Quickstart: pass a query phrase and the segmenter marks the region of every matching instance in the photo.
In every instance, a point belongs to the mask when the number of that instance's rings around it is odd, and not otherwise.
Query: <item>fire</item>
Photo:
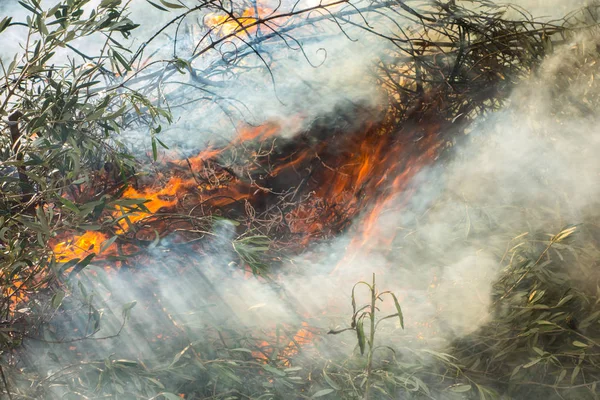
[[[86,231],[83,235],[75,236],[67,240],[59,242],[52,248],[56,259],[59,262],[66,262],[73,259],[82,259],[92,254],[99,254],[102,249],[103,255],[116,255],[116,246],[113,242],[104,249],[102,247],[109,239],[108,235],[95,231]]]
[[[359,122],[349,128],[331,130],[329,126],[316,126],[291,138],[283,138],[282,125],[274,122],[254,127],[242,127],[230,143],[221,147],[210,146],[190,158],[169,160],[151,180],[127,187],[122,193],[121,199],[143,200],[144,210],[113,210],[111,217],[120,220],[116,232],[121,244],[170,236],[186,242],[199,243],[198,236],[204,234],[208,228],[198,229],[194,221],[210,219],[215,216],[237,221],[237,233],[242,235],[250,231],[276,238],[275,245],[289,252],[301,252],[313,241],[333,238],[353,226],[351,243],[344,259],[331,272],[343,271],[343,265],[355,256],[353,251],[369,251],[368,246],[389,246],[393,238],[378,233],[378,222],[391,207],[398,207],[398,199],[410,195],[410,181],[422,167],[435,160],[443,145],[438,136],[439,126],[432,123],[418,131],[399,132],[368,114],[364,117],[352,115]],[[304,323],[294,334],[283,334],[276,330],[258,343],[253,355],[257,360],[270,361],[274,357],[285,365],[305,346],[314,341],[315,336],[308,324]],[[117,254],[116,243],[106,244],[110,235],[94,231],[60,242],[54,246],[55,257],[61,262],[96,254],[104,247],[101,256]],[[251,270],[244,260],[238,264],[242,269]]]
[[[179,178],[173,176],[167,183],[164,188],[157,190],[150,188],[140,191],[130,186],[124,192],[122,198],[129,199],[145,199],[144,206],[149,212],[137,211],[129,214],[125,219],[121,220],[120,225],[121,229],[117,230],[118,235],[128,231],[130,224],[134,224],[139,221],[155,213],[164,207],[172,207],[176,205],[178,201],[177,197],[177,193],[183,191],[186,187],[190,185],[190,182],[186,182]],[[119,218],[119,214],[127,214],[123,210],[122,213],[116,213],[115,216]]]
[[[122,199],[145,199],[144,206],[149,212],[136,211],[128,214],[126,219],[121,220],[118,234],[123,234],[129,230],[129,226],[146,218],[153,215],[163,208],[174,208],[179,202],[179,195],[192,192],[201,193],[207,193],[219,188],[226,192],[228,187],[219,185],[226,174],[221,174],[222,176],[212,176],[212,180],[205,179],[204,182],[199,182],[197,177],[184,177],[174,176],[170,177],[161,189],[150,187],[138,190],[130,186],[123,192]],[[275,135],[279,132],[279,126],[275,124],[266,124],[255,128],[245,127],[241,128],[239,134],[229,145],[219,149],[207,149],[195,156],[185,160],[176,160],[175,165],[192,168],[196,172],[201,172],[207,167],[203,164],[209,160],[214,159],[222,153],[242,143],[260,139],[264,140]],[[224,206],[236,201],[248,198],[248,195],[240,193],[234,190],[227,193],[221,193],[210,202],[215,206]],[[114,215],[117,218],[127,213],[123,211]]]
[[[298,354],[303,346],[311,343],[315,338],[315,334],[311,331],[308,322],[302,322],[302,327],[291,337],[281,333],[277,334],[275,329],[270,335],[269,342],[265,341],[261,341],[257,343],[258,351],[252,352],[253,357],[264,362],[268,362],[272,358],[276,350],[278,360],[282,362],[284,366],[291,367],[291,358]]]
[[[270,9],[262,7],[245,9],[240,16],[228,15],[223,15],[216,13],[207,14],[204,20],[206,25],[215,29],[224,36],[229,35],[238,31],[243,31],[247,33],[251,33],[257,30],[258,25],[253,25],[261,19],[261,15],[264,16],[269,14],[272,12]]]
[[[9,299],[9,311],[11,314],[15,312],[20,305],[28,300],[28,296],[26,292],[27,287],[23,281],[18,280],[12,282],[12,286],[3,288],[2,291],[3,298]]]
[[[216,214],[236,219],[263,211],[266,205],[279,202],[289,196],[279,218],[291,236],[287,243],[299,250],[315,239],[331,237],[348,228],[357,216],[362,214],[362,227],[354,242],[359,247],[365,244],[365,239],[376,234],[377,221],[397,195],[406,192],[408,183],[419,169],[435,158],[440,146],[434,126],[417,141],[401,141],[393,135],[382,132],[380,124],[367,122],[353,132],[332,138],[337,144],[331,147],[328,138],[311,137],[310,132],[291,139],[280,138],[281,126],[275,122],[256,127],[244,127],[228,145],[218,148],[209,148],[190,158],[169,162],[172,168],[161,173],[151,184],[140,187],[129,186],[122,194],[122,199],[144,199],[144,211],[118,210],[111,215],[119,221],[118,235],[127,235],[133,226],[147,219],[152,233],[156,227],[161,235],[168,235],[172,229],[152,222],[164,212],[168,213],[178,209],[180,213],[202,217]],[[68,242],[59,243],[54,249],[61,261],[76,258],[95,252],[107,238],[103,233],[89,232]],[[243,165],[230,167],[222,160],[228,157],[240,159]]]

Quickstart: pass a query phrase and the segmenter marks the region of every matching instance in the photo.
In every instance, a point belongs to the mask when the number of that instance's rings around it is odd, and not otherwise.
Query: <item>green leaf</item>
[[[393,298],[397,312],[398,315],[401,328],[404,329],[404,323],[403,314],[400,305],[396,296],[392,293],[389,294],[393,297]]]
[[[140,364],[137,362],[132,360],[120,359],[119,360],[115,360],[114,363],[117,364],[123,365],[129,367],[136,367]]]
[[[81,89],[93,86],[99,83],[101,81],[91,81],[89,82],[83,83],[75,87],[72,91],[72,93],[75,93],[80,91]],[[75,100],[77,100],[76,98]]]
[[[168,150],[170,148],[165,144],[160,140],[161,139],[156,138],[156,141],[164,148]]]
[[[276,375],[281,376],[286,376],[285,372],[282,371],[278,369],[267,364],[266,364],[262,366],[263,369]]]
[[[519,371],[521,370],[522,366],[523,365],[519,365],[514,368],[512,373],[511,374],[510,379],[511,379],[516,376]]]
[[[169,367],[170,367],[174,366],[187,351],[191,346],[192,345],[189,345],[187,346],[175,356]]]
[[[585,348],[589,346],[588,345],[580,341],[574,341],[572,344],[577,347],[581,348]]]
[[[125,69],[127,71],[131,71],[131,68],[129,64],[124,58],[121,54],[113,50],[112,53],[115,58]]]
[[[87,256],[82,260],[75,265],[73,269],[69,275],[68,279],[72,278],[85,268],[86,266],[90,264],[91,260],[97,255],[93,253]]]
[[[581,368],[578,364],[578,366],[576,366],[572,372],[571,381],[571,385],[573,385],[575,383],[576,379],[579,374],[581,370]]]
[[[567,371],[566,369],[562,369],[561,372],[557,378],[555,384],[559,384],[565,377],[567,373]]]
[[[122,310],[122,314],[123,318],[127,319],[132,309],[136,306],[137,302],[138,301],[133,301],[123,305]]]
[[[12,19],[12,17],[4,17],[0,22],[0,32],[4,31],[10,24]]]
[[[99,253],[101,253],[106,250],[109,246],[113,244],[118,237],[116,234],[115,236],[114,236],[102,243],[101,247],[100,248]]]
[[[530,368],[538,363],[543,359],[539,358],[538,358],[524,365],[523,366],[524,369]]]
[[[97,309],[93,308],[92,311],[91,316],[94,321],[94,323],[93,332],[97,332],[99,330],[100,326],[101,319],[102,315]]]
[[[158,395],[163,396],[164,399],[171,400],[181,400],[181,397],[180,397],[175,394],[168,392],[163,392]]]
[[[159,387],[159,388],[163,389],[165,388],[163,384],[159,381],[155,379],[150,377],[146,377],[147,380],[153,383]]]
[[[362,355],[364,355],[366,340],[363,324],[363,319],[359,319],[357,322],[356,326],[357,338],[361,354]]]
[[[531,349],[539,355],[542,356],[544,355],[544,351],[543,350],[539,348],[534,346],[534,347]]]
[[[149,0],[145,0],[149,3],[156,8],[162,11],[168,12],[168,10],[161,6]]]
[[[153,158],[154,161],[157,161],[158,154],[157,149],[156,137],[152,137],[151,141]]]
[[[165,6],[169,8],[177,9],[186,8],[182,5],[168,2],[164,0],[160,0],[161,3]]]
[[[450,391],[457,393],[462,393],[470,391],[472,388],[472,386],[468,384],[457,384],[459,385],[454,385],[449,388]]]
[[[65,292],[63,291],[58,291],[53,295],[51,303],[53,308],[58,309],[62,302],[65,296]]]
[[[114,7],[118,6],[121,2],[121,0],[102,0],[102,1],[99,6],[101,8],[107,8]]]
[[[18,2],[18,3],[25,8],[35,14],[38,15],[40,14],[39,11],[36,10],[30,6],[25,3],[21,1]]]
[[[87,115],[86,119],[89,121],[94,121],[99,119],[102,118],[103,115],[105,111],[105,109],[100,108],[102,109],[98,109],[88,115]]]
[[[228,351],[235,352],[243,352],[251,354],[253,353],[250,349],[244,348],[233,348],[235,349],[231,349]]]
[[[587,327],[600,317],[600,311],[596,311],[583,320],[581,321],[580,326],[583,329],[587,328]]]
[[[36,214],[37,218],[39,221],[44,234],[49,235],[50,233],[49,224],[48,226],[48,221],[42,207],[37,207],[36,210]]]
[[[40,14],[37,19],[38,28],[41,33],[45,36],[48,36],[49,33],[47,28],[44,22],[44,19]]]
[[[311,398],[317,398],[322,397],[334,392],[334,390],[332,389],[324,389],[315,393]]]
[[[558,307],[557,308],[563,305],[573,298],[575,296],[571,295],[567,295],[559,301],[557,305],[554,307]]]
[[[333,389],[337,390],[341,390],[341,388],[333,379],[328,376],[325,370],[323,370],[323,376],[326,381]]]

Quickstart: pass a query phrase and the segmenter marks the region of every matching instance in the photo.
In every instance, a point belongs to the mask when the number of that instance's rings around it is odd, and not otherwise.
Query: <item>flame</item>
[[[219,13],[211,13],[206,15],[204,21],[206,25],[218,31],[221,35],[226,36],[239,31],[243,31],[247,33],[252,33],[256,31],[259,25],[249,26],[256,23],[261,19],[261,15],[268,15],[273,11],[263,7],[257,7],[255,8],[249,8],[244,10],[241,15],[237,16],[229,15],[223,15]]]
[[[134,225],[147,218],[160,216],[162,210],[169,211],[180,208],[186,213],[200,209],[203,216],[245,203],[254,212],[256,205],[270,196],[276,198],[273,182],[287,185],[282,191],[295,186],[304,193],[303,201],[292,203],[283,216],[294,241],[285,243],[300,249],[315,239],[331,237],[348,228],[358,215],[362,215],[362,221],[351,247],[360,248],[365,246],[368,238],[377,237],[377,223],[399,194],[404,194],[411,179],[421,168],[435,158],[441,144],[437,140],[436,127],[432,126],[418,141],[401,141],[393,135],[382,133],[380,124],[366,123],[358,132],[335,138],[339,143],[332,147],[327,137],[317,141],[309,137],[291,140],[297,144],[289,150],[283,145],[279,154],[275,150],[281,128],[276,122],[254,127],[243,127],[228,145],[218,148],[209,148],[190,158],[169,162],[174,167],[158,175],[152,184],[138,188],[131,186],[122,193],[122,198],[143,200],[145,209],[135,211],[119,209],[112,216],[120,219],[117,235],[127,234]],[[104,233],[89,232],[70,241],[58,243],[53,250],[61,262],[84,257],[92,252],[98,253],[98,249],[107,238]],[[239,174],[217,161],[228,152],[242,155],[243,171]],[[168,235],[169,227],[163,232]]]
[[[438,138],[439,125],[430,124],[419,132],[398,133],[389,131],[384,122],[366,122],[345,132],[332,134],[318,128],[287,139],[281,137],[282,125],[274,122],[255,127],[242,127],[230,143],[221,147],[209,147],[190,158],[170,160],[154,180],[146,184],[127,187],[120,198],[143,200],[145,209],[141,211],[123,209],[113,212],[112,217],[121,219],[116,234],[140,239],[146,229],[153,232],[147,236],[155,237],[155,232],[164,237],[175,231],[190,229],[186,222],[167,224],[162,217],[172,215],[208,217],[215,215],[233,219],[245,219],[250,227],[258,213],[276,209],[278,221],[270,227],[287,251],[301,251],[314,240],[331,238],[352,227],[351,240],[344,258],[332,269],[332,273],[343,271],[343,266],[353,259],[359,250],[364,253],[380,247],[389,248],[394,238],[378,233],[379,222],[391,208],[402,206],[402,199],[410,194],[410,182],[417,172],[436,158],[443,144]],[[314,342],[315,336],[306,322],[292,335],[282,335],[274,329],[267,339],[256,343],[255,359],[267,362],[276,356],[285,365],[307,345]],[[53,248],[57,261],[62,262],[100,252],[109,239],[108,235],[98,232],[88,232],[58,243]],[[112,243],[103,251],[101,256],[117,254],[116,244]],[[237,163],[227,164],[233,158]],[[242,263],[241,268],[251,269]],[[263,227],[272,222],[263,222]]]
[[[75,236],[67,240],[59,242],[53,246],[53,252],[57,261],[60,262],[66,262],[73,259],[82,259],[92,254],[99,254],[101,250],[103,250],[103,255],[117,255],[116,246],[114,243],[109,244],[106,249],[101,249],[109,238],[106,234],[96,231],[86,231],[83,235]]]
[[[163,208],[174,208],[180,201],[179,195],[195,192],[200,195],[200,201],[205,201],[214,207],[222,207],[241,200],[248,199],[251,195],[240,190],[245,185],[239,184],[240,188],[220,184],[230,180],[231,176],[227,171],[222,173],[200,182],[197,176],[171,176],[161,189],[157,189],[153,186],[138,190],[129,186],[121,197],[125,199],[145,199],[144,206],[149,212],[136,211],[128,214],[126,219],[121,220],[118,234],[122,234],[128,231],[130,226],[156,213]],[[195,156],[184,160],[177,160],[175,164],[184,168],[189,168],[197,174],[206,169],[205,162],[214,159],[221,154],[245,142],[253,141],[257,139],[264,140],[274,136],[280,132],[279,125],[273,123],[254,127],[242,127],[233,141],[228,145],[219,149],[207,149]],[[127,211],[123,210],[113,215],[117,218],[125,215]],[[210,195],[217,190],[214,197]]]
[[[172,207],[176,205],[178,201],[177,194],[190,186],[191,182],[187,182],[177,177],[172,177],[162,189],[156,190],[152,188],[147,188],[140,191],[130,186],[125,191],[121,197],[125,199],[145,199],[144,206],[149,212],[139,211],[128,213],[124,210],[120,212],[115,213],[115,217],[128,214],[125,218],[119,222],[120,229],[116,230],[119,235],[125,233],[131,225],[157,212],[164,207]]]
[[[302,322],[301,327],[292,337],[282,334],[277,335],[275,329],[267,335],[270,336],[269,341],[261,341],[256,344],[259,350],[252,352],[254,358],[266,363],[273,357],[275,351],[278,350],[277,357],[282,364],[287,367],[291,366],[291,359],[300,352],[302,347],[307,345],[313,342],[315,338],[315,334],[310,329],[308,322]],[[279,348],[279,344],[286,344]]]
[[[8,287],[4,287],[2,290],[2,295],[4,299],[9,299],[9,311],[12,316],[15,312],[22,303],[26,302],[29,298],[26,292],[27,286],[24,282],[20,280],[12,281],[12,285]]]

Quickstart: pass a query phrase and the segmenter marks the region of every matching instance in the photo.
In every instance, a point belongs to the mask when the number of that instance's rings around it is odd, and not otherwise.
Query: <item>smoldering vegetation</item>
[[[507,87],[502,107],[464,108],[469,124],[458,135],[442,136],[445,150],[413,176],[403,191],[374,197],[341,234],[314,243],[302,252],[273,251],[273,238],[256,235],[239,236],[235,221],[212,218],[203,237],[202,255],[179,240],[178,232],[156,238],[133,264],[107,271],[103,261],[86,266],[51,303],[59,306],[39,331],[31,332],[18,356],[25,372],[11,379],[39,396],[71,398],[110,396],[117,398],[175,398],[180,392],[187,398],[361,398],[366,383],[372,398],[538,398],[591,399],[596,397],[599,322],[597,201],[599,164],[597,135],[596,32],[592,30],[561,40],[540,65],[511,77],[519,85]],[[274,71],[276,91],[268,92],[253,79],[265,78],[258,70],[245,76],[240,101],[263,112],[257,122],[305,111],[309,121],[289,128],[289,137],[309,128],[317,117],[328,116],[346,101],[378,105],[381,93],[371,89],[378,72],[370,63],[355,63],[348,57],[356,48],[344,45],[335,51],[335,38],[326,63],[309,74],[306,65],[298,74],[313,84],[326,85],[340,55],[352,71],[319,92],[298,88],[296,80],[285,76],[300,60],[282,60],[281,75]],[[404,316],[383,321],[375,334],[379,347],[368,367],[354,329],[330,335],[351,326],[351,292],[356,281],[369,281],[374,273],[380,290],[391,290],[399,299]],[[181,113],[181,120],[166,137],[178,138],[184,153],[199,143],[181,134],[198,125]],[[376,312],[382,316],[396,313],[394,302],[384,301]],[[358,87],[337,97],[340,88],[355,80],[365,84],[365,91]],[[369,291],[359,287],[355,293],[358,304],[370,302]],[[246,263],[269,269],[255,276],[243,268]],[[369,70],[373,81],[356,78]],[[388,45],[373,50],[376,55],[389,50]]]
[[[467,138],[452,148],[450,158],[423,171],[413,181],[414,192],[407,203],[402,194],[388,200],[371,235],[358,246],[351,240],[364,222],[360,218],[345,236],[317,247],[283,265],[275,280],[244,276],[235,264],[236,257],[227,240],[214,240],[214,253],[199,260],[194,253],[183,255],[166,241],[156,247],[144,265],[136,265],[147,273],[124,272],[107,278],[108,292],[91,274],[81,280],[85,293],[111,294],[104,306],[100,337],[121,333],[117,338],[72,344],[28,346],[38,365],[63,365],[69,362],[62,357],[118,354],[123,358],[165,365],[166,354],[178,359],[164,372],[192,382],[203,378],[186,374],[193,360],[192,351],[214,357],[215,365],[202,372],[207,376],[234,374],[244,385],[257,379],[267,392],[275,390],[292,395],[282,382],[308,379],[306,373],[323,374],[322,391],[345,386],[360,370],[355,337],[351,331],[328,337],[327,331],[348,326],[351,313],[349,294],[353,284],[375,272],[381,289],[391,290],[401,298],[406,328],[402,330],[395,319],[381,325],[377,342],[394,347],[394,354],[382,350],[376,357],[382,388],[391,374],[400,393],[406,393],[397,380],[413,385],[414,394],[439,398],[460,398],[473,392],[492,398],[498,394],[513,398],[537,398],[559,391],[564,398],[593,398],[594,355],[589,355],[597,335],[597,243],[596,214],[598,162],[595,136],[596,116],[591,112],[597,89],[588,69],[591,63],[582,47],[595,48],[583,40],[549,58],[530,82],[515,91],[506,107],[477,120]],[[264,377],[246,377],[237,369],[245,365],[236,355],[290,359],[281,371],[284,376],[255,365]],[[58,323],[62,334],[90,329],[89,315],[78,320]],[[121,332],[121,306],[137,300],[130,319]],[[581,76],[561,75],[575,64],[582,67]],[[226,239],[232,227],[224,222],[221,237]],[[171,354],[177,342],[184,355]],[[144,372],[152,376],[159,373],[159,366]],[[113,361],[117,369],[127,361]],[[519,381],[531,379],[531,384],[518,385]],[[439,378],[452,372],[457,378]],[[367,298],[367,293],[358,291],[356,296]],[[383,304],[382,313],[393,311]],[[574,384],[584,378],[590,383]],[[349,395],[342,390],[335,395]]]

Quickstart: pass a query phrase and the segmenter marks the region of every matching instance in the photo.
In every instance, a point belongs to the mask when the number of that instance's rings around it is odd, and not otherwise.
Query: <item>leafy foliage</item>
[[[146,100],[140,95],[119,93],[115,90],[106,90],[106,83],[116,75],[104,67],[105,63],[114,63],[118,49],[123,48],[114,36],[128,37],[137,26],[127,18],[117,1],[103,1],[87,16],[83,15],[88,1],[71,1],[59,3],[49,9],[43,9],[38,1],[27,0],[19,3],[31,13],[25,22],[4,21],[3,28],[20,30],[25,36],[25,50],[7,63],[0,61],[2,72],[0,116],[9,117],[1,124],[0,151],[0,218],[2,262],[2,285],[6,290],[1,313],[7,319],[14,318],[19,302],[46,286],[52,277],[48,272],[58,268],[48,249],[48,243],[61,231],[82,229],[100,229],[104,226],[111,226],[114,222],[98,218],[104,209],[115,209],[119,204],[108,197],[108,182],[103,189],[89,197],[89,188],[106,181],[103,166],[110,166],[115,178],[126,177],[132,173],[134,162],[117,138],[126,114]],[[100,52],[94,59],[95,63],[79,63],[63,54],[65,48],[72,49],[78,41],[95,39],[105,37]],[[169,119],[167,113],[155,108],[156,115]]]

